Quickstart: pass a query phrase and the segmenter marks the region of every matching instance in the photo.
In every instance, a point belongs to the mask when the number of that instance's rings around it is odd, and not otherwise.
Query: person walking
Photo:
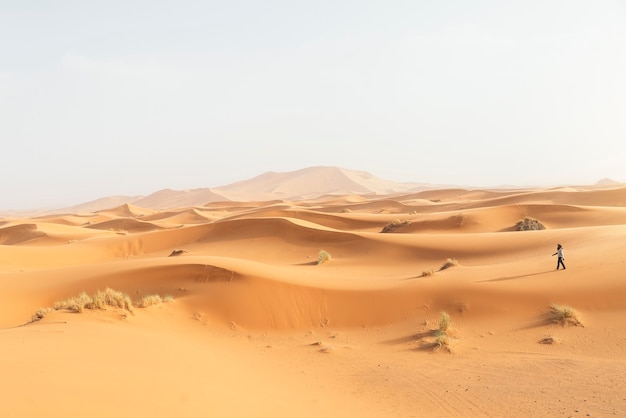
[[[567,269],[564,263],[564,252],[563,248],[561,244],[557,244],[557,252],[553,254],[553,256],[557,255],[558,260],[557,261],[557,265],[556,270],[558,270],[561,265],[563,269]]]

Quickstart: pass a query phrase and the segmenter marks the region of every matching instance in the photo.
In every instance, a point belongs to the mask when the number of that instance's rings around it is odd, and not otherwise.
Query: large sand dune
[[[626,189],[558,188],[525,190],[436,190],[381,196],[333,195],[314,199],[213,203],[157,211],[126,203],[108,210],[0,220],[0,336],[1,356],[0,416],[13,417],[291,417],[350,416],[381,417],[626,416]],[[89,295],[107,288],[123,291],[136,301],[149,294],[170,295],[174,300],[130,312],[119,308],[84,310],[53,309],[31,323],[34,313],[86,291]],[[555,324],[547,316],[551,304],[570,306],[579,312],[583,326]],[[437,344],[435,333],[443,311],[450,315],[452,323],[448,337]],[[515,224],[526,216],[543,222],[545,230],[516,232]],[[567,270],[555,271],[557,242],[565,246]],[[329,261],[317,264],[320,249],[333,255]],[[441,269],[450,258],[457,261],[450,268]]]

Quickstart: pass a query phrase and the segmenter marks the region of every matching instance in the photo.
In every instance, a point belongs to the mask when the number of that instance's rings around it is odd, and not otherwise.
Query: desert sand
[[[198,206],[158,210],[126,204],[103,211],[0,219],[0,417],[19,417],[578,417],[626,417],[626,188],[565,188],[527,190],[433,190],[410,194],[325,196],[313,199],[210,203]],[[108,287],[126,293],[135,301],[147,295],[170,296],[171,300],[131,311],[120,308],[92,309],[49,309],[39,318],[34,313],[85,292],[90,295]],[[581,324],[560,323],[548,317],[551,304],[571,307],[578,313]],[[539,220],[545,230],[516,231],[515,224],[526,216]],[[557,242],[564,246],[566,270],[555,271]],[[445,311],[452,320],[443,340],[436,337]],[[331,260],[317,264],[322,249],[331,255]],[[450,259],[452,267],[440,269]]]

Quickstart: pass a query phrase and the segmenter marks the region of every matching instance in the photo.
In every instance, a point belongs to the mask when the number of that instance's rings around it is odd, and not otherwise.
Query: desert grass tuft
[[[108,307],[112,307],[124,309],[132,313],[134,312],[134,306],[130,296],[122,292],[107,288],[103,291],[98,290],[93,296],[89,296],[86,292],[81,292],[78,296],[55,302],[52,308],[40,308],[33,314],[29,323],[41,320],[49,313],[54,310],[61,310],[65,309],[75,312],[83,312],[86,308],[91,310],[100,309],[104,310]],[[161,303],[171,302],[174,298],[169,295],[162,297],[157,294],[144,296],[138,303],[137,306],[142,307],[146,307]]]
[[[410,225],[412,221],[408,220],[395,220],[385,225],[387,226],[384,226],[381,232],[384,233],[388,233],[393,231],[404,226]]]
[[[444,311],[442,312],[441,313],[441,318],[440,318],[438,331],[442,333],[447,334],[450,328],[451,324],[451,319],[448,313]]]
[[[439,271],[442,271],[452,267],[458,266],[459,264],[459,263],[456,259],[452,258],[448,258],[444,264],[440,267]]]
[[[549,308],[548,317],[551,322],[560,324],[564,326],[569,325],[579,326],[583,326],[583,325],[580,319],[580,314],[575,310],[571,307],[567,306],[563,306],[555,304],[551,304]]]
[[[544,225],[538,220],[534,218],[527,216],[517,222],[515,226],[515,230],[517,231],[538,230],[542,230],[546,229]]]
[[[440,318],[438,328],[432,331],[432,336],[434,337],[433,348],[436,351],[442,348],[446,349],[449,352],[451,352],[450,346],[450,342],[451,318],[447,312],[443,311]]]
[[[437,351],[441,349],[444,349],[450,353],[452,352],[451,347],[451,342],[454,338],[451,327],[452,323],[450,316],[447,312],[443,311],[440,318],[437,328],[428,330],[420,333],[416,336],[421,344],[420,350],[428,350]],[[429,324],[425,320],[424,325]]]
[[[441,314],[441,319],[440,317],[438,328],[432,331],[432,335],[437,339],[441,337],[449,337],[449,335],[451,324],[451,319],[448,313],[444,311]]]
[[[54,310],[50,308],[39,308],[32,316],[30,322],[34,322],[38,321],[42,319],[49,313]]]
[[[108,288],[103,291],[98,290],[93,296],[89,296],[86,292],[82,292],[76,297],[69,298],[61,301],[55,302],[54,308],[56,310],[66,309],[77,312],[82,312],[86,309],[104,309],[108,306],[121,308],[133,312],[134,308],[133,307],[132,301],[127,294]]]
[[[147,308],[147,307],[163,303],[163,300],[160,295],[156,294],[151,294],[153,295],[148,295],[141,298],[137,304],[138,307],[143,308]]]
[[[110,288],[106,288],[104,292],[98,291],[93,299],[100,298],[99,306],[107,306],[116,307],[128,310],[129,312],[133,312],[134,308],[130,296],[122,292],[114,290]]]
[[[92,308],[93,300],[86,292],[81,292],[78,296],[69,298],[64,300],[55,302],[54,307],[55,310],[65,309],[77,312],[83,312],[85,308]]]
[[[449,351],[450,351],[450,337],[446,334],[441,334],[436,336],[434,343],[434,349],[435,351],[439,349],[443,348]]]
[[[332,258],[331,254],[327,251],[325,250],[321,250],[318,255],[317,265],[323,264],[324,263],[332,259]]]

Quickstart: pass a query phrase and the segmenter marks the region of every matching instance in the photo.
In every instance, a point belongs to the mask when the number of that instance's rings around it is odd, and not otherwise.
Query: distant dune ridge
[[[163,190],[146,197],[111,197],[47,214],[0,217],[0,370],[0,417],[148,416],[153,417],[319,417],[614,416],[626,416],[626,362],[623,343],[626,338],[626,186],[609,182],[591,186],[511,189],[436,188],[417,184],[395,184],[361,172],[320,166],[291,173],[270,173],[225,187],[184,191]],[[138,309],[121,308],[114,303],[95,303],[103,292],[129,299]],[[566,270],[556,271],[556,244],[564,245]],[[519,228],[519,221],[539,221],[543,229]]]
[[[69,213],[97,211],[128,203],[151,209],[162,209],[197,206],[219,201],[257,201],[278,199],[299,200],[331,194],[342,195],[353,194],[357,195],[368,194],[388,194],[439,187],[422,183],[399,183],[378,178],[366,172],[333,167],[318,166],[285,173],[269,172],[250,179],[219,187],[184,190],[163,189],[147,196],[119,196],[103,197],[96,200],[68,207],[35,211],[28,211],[27,215],[31,216],[44,215],[52,213]],[[12,216],[21,213],[14,211],[0,211],[0,216]]]
[[[54,213],[74,213],[98,211],[129,203],[140,207],[159,210],[184,207],[201,206],[208,203],[224,201],[265,201],[277,199],[290,200],[311,199],[326,195],[387,195],[399,193],[416,192],[428,190],[454,189],[458,186],[412,182],[400,183],[379,178],[365,171],[358,171],[332,166],[316,166],[290,172],[268,172],[250,179],[224,186],[183,190],[162,189],[147,196],[109,196],[67,207],[48,209],[20,211],[19,210],[5,211],[0,210],[0,216],[31,216],[48,215]],[[619,187],[625,184],[604,177],[595,184],[599,187]],[[502,186],[501,189],[519,189],[521,186]]]

